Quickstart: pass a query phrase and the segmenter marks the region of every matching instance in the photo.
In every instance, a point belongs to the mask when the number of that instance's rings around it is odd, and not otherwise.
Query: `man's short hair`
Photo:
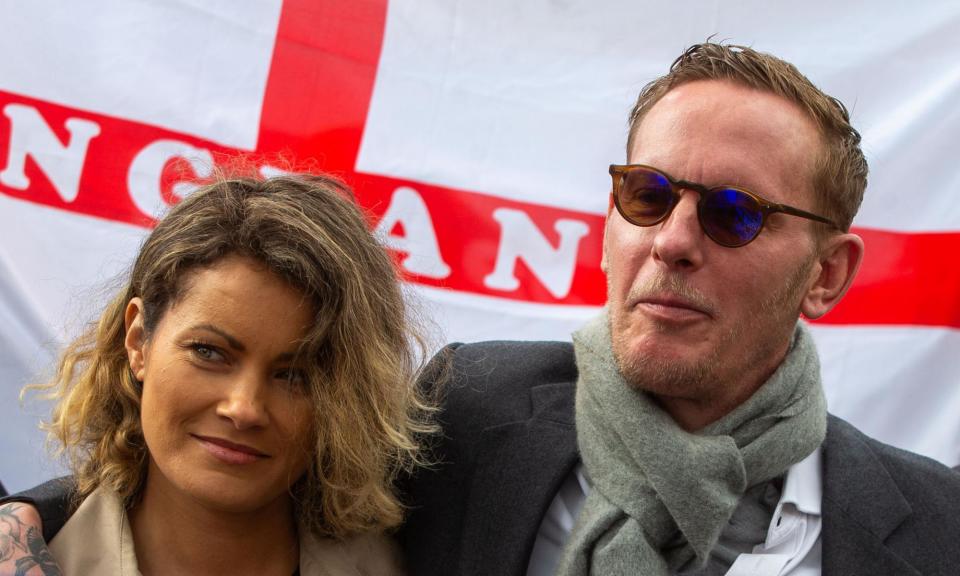
[[[689,48],[673,62],[667,74],[648,83],[641,91],[630,115],[627,154],[631,151],[638,126],[649,110],[670,90],[683,84],[699,80],[723,80],[777,95],[797,104],[817,125],[823,142],[820,157],[816,159],[812,181],[817,209],[847,232],[861,204],[867,181],[868,166],[860,146],[861,135],[851,126],[847,109],[839,100],[822,92],[791,64],[771,55],[736,45],[725,45],[708,41]]]

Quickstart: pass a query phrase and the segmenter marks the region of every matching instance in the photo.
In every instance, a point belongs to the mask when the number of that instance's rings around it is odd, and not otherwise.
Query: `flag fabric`
[[[566,339],[599,309],[606,297],[600,255],[610,185],[606,166],[625,161],[626,116],[641,86],[664,72],[686,46],[710,38],[754,47],[784,58],[849,107],[871,167],[870,183],[855,227],[866,242],[866,257],[857,280],[842,304],[814,326],[830,409],[880,439],[954,465],[960,461],[960,175],[956,161],[960,146],[960,5],[947,2],[802,3],[626,1],[285,0],[202,2],[194,0],[3,1],[4,34],[0,35],[0,360],[0,477],[9,489],[20,490],[61,472],[46,455],[37,424],[47,405],[17,400],[22,385],[48,377],[58,349],[96,316],[159,214],[192,190],[190,179],[210,176],[213,167],[240,153],[268,176],[296,164],[332,172],[346,179],[371,217],[371,225],[396,254],[413,302],[432,322],[435,342],[493,339]]]

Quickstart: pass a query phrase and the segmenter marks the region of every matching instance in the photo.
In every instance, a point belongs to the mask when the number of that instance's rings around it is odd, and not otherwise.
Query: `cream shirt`
[[[49,544],[49,549],[66,576],[140,576],[130,525],[121,501],[114,492],[104,489],[97,489],[87,497]],[[400,556],[396,546],[386,536],[360,536],[344,542],[316,538],[302,530],[300,536],[300,576],[388,576],[401,575]]]
[[[752,554],[741,554],[728,571],[727,576],[821,576],[821,548],[820,543],[822,486],[821,449],[817,448],[813,453],[788,469],[781,498],[774,512],[765,542],[755,547]],[[591,488],[580,463],[565,481],[551,504],[539,530],[528,567],[527,576],[552,576],[587,495]]]

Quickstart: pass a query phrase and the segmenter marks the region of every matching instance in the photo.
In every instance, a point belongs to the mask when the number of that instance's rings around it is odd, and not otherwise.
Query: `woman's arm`
[[[37,509],[27,503],[15,501],[0,505],[0,576],[30,576],[34,575],[55,576],[62,576],[62,573],[51,555],[43,538],[41,520]]]

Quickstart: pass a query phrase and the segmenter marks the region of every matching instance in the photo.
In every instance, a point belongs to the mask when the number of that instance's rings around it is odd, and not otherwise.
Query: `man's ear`
[[[801,311],[807,318],[814,319],[821,317],[834,307],[842,298],[854,280],[864,254],[864,243],[858,235],[851,233],[843,233],[824,240],[818,260],[819,274],[806,293],[801,305]]]
[[[141,298],[135,297],[130,300],[125,310],[124,319],[126,333],[125,338],[125,347],[127,352],[129,365],[134,376],[138,381],[143,381],[145,372],[145,365],[144,352],[146,344],[146,334],[144,324],[144,306]]]

